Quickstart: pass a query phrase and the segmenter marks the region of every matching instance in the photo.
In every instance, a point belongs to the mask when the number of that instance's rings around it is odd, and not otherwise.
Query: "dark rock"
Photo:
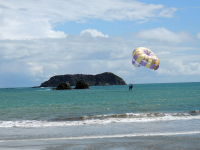
[[[87,83],[83,81],[77,81],[76,84],[75,89],[89,89],[89,87]]]
[[[200,110],[193,110],[195,111],[191,111],[191,113],[200,113]]]
[[[35,87],[30,87],[33,88],[40,88],[40,86],[33,86]]]
[[[58,83],[60,84],[56,87],[58,88],[54,88],[51,90],[69,90],[73,88],[71,88],[69,83],[67,83],[61,82],[63,83]]]
[[[56,87],[59,83],[64,82],[66,83],[67,81],[71,86],[75,86],[77,81],[83,81],[87,83],[88,83],[89,86],[93,86],[114,85],[126,85],[125,81],[121,78],[113,73],[112,73],[107,72],[103,73],[95,75],[90,75],[78,74],[72,75],[68,74],[64,75],[59,75],[51,77],[48,81],[46,81],[39,86],[42,87]]]

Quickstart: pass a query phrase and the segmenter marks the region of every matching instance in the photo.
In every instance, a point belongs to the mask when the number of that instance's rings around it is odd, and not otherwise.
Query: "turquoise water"
[[[72,149],[83,149],[93,144],[92,149],[103,149],[101,145],[105,145],[104,149],[120,149],[132,149],[136,145],[135,149],[139,149],[146,144],[148,150],[153,146],[148,147],[146,140],[150,141],[152,145],[162,149],[173,149],[178,147],[181,149],[195,149],[199,147],[200,131],[200,83],[169,83],[167,84],[138,84],[134,86],[132,91],[128,91],[128,85],[124,86],[92,86],[86,90],[73,90],[61,91],[49,90],[52,88],[18,88],[10,89],[0,88],[0,148],[7,149],[68,149],[70,145]],[[129,146],[127,148],[127,140],[129,140]],[[99,148],[97,142],[101,146]],[[166,139],[169,141],[167,144]],[[121,141],[116,143],[115,141]]]
[[[138,114],[142,118],[150,116],[159,117],[166,116],[166,114],[173,116],[195,116],[199,115],[198,111],[200,110],[200,83],[171,83],[163,84],[135,84],[132,91],[128,91],[128,85],[122,86],[90,86],[90,89],[84,90],[69,90],[61,91],[49,90],[52,88],[20,88],[8,89],[0,88],[0,121],[21,121],[25,120],[52,121],[73,121],[97,119],[102,120],[110,118],[138,118]]]

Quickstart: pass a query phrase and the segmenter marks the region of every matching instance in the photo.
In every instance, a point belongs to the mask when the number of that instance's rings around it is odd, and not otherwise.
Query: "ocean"
[[[192,83],[171,83],[149,84],[134,84],[133,89],[129,92],[128,85],[108,86],[90,86],[90,89],[78,90],[64,90],[60,91],[49,88],[13,88],[8,89],[4,88],[0,88],[0,149],[116,149],[120,150],[129,149],[161,149],[172,149],[176,148],[189,149],[198,149],[200,145],[200,82]]]

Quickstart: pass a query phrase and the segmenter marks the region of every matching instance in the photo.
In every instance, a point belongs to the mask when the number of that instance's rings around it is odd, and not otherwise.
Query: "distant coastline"
[[[71,85],[69,86],[75,86],[77,80],[78,81],[83,81],[87,83],[88,83],[89,86],[97,86],[114,85],[126,85],[126,83],[122,78],[118,76],[113,73],[109,72],[104,72],[106,73],[103,73],[95,75],[77,74],[72,75],[72,74],[61,75],[57,75],[52,77],[47,81],[43,82],[39,87],[57,87],[59,83],[63,82],[67,82]]]

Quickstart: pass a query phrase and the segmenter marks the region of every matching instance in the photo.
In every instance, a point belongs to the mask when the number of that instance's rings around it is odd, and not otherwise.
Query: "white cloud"
[[[0,8],[0,39],[20,39],[41,38],[47,38],[45,37],[54,38],[61,38],[66,37],[65,33],[61,31],[56,31],[52,30],[52,25],[50,22],[50,18],[44,17],[43,15],[43,17],[36,13],[31,11],[31,7],[27,6],[28,7],[24,6],[25,7],[22,11],[23,4],[21,4],[25,2],[21,1],[17,1],[20,2],[15,5],[12,5],[16,2],[12,1],[9,1],[5,2],[0,2],[1,7]]]
[[[137,22],[137,24],[142,24],[147,22],[151,19],[147,19]]]
[[[37,63],[35,62],[26,62],[14,60],[10,62],[5,62],[1,63],[0,68],[0,73],[5,73],[22,74],[28,76],[41,76],[39,77],[43,76],[43,67]]]
[[[136,37],[140,39],[150,40],[165,43],[176,44],[188,42],[194,42],[194,38],[188,33],[184,31],[177,33],[175,33],[166,29],[167,28],[157,28],[153,29],[147,30],[142,30],[135,34]]]
[[[80,22],[85,22],[90,19],[100,19],[108,21],[119,20],[140,20],[144,22],[153,17],[173,17],[173,14],[176,10],[176,8],[167,8],[162,5],[156,5],[143,3],[135,0],[131,1],[121,0],[97,0],[93,1],[87,0],[82,1],[76,0],[77,1],[71,0],[55,0],[39,0],[41,1],[30,0],[26,1],[22,0],[8,0],[0,2],[0,39],[19,39],[42,38],[63,38],[67,36],[64,32],[60,31],[54,31],[53,27],[56,23],[61,22],[73,21]]]
[[[16,24],[11,21],[12,22],[8,23],[6,27],[1,27],[0,25],[0,39],[27,39],[44,38],[64,38],[68,35],[61,31],[54,31],[52,28],[50,23],[46,21],[41,22],[37,21],[32,21],[27,19],[27,22],[20,22],[20,19]]]
[[[33,62],[35,63],[30,63],[32,62],[28,63],[29,68],[28,66],[28,72],[33,76],[42,76],[44,71],[43,72],[43,67],[37,63]]]
[[[160,12],[159,16],[162,17],[171,18],[175,15],[172,14],[178,9],[173,7],[171,8],[166,8],[161,11],[163,12]]]
[[[166,55],[164,56],[169,55],[172,53],[168,51],[163,51],[161,52],[160,52],[156,54],[157,56],[162,55]]]
[[[159,69],[158,72],[159,75],[166,75],[173,76],[192,75],[200,75],[200,64],[199,62],[193,63],[191,63],[183,64],[183,61],[177,60],[169,60],[167,64],[169,65],[165,68],[165,67]]]
[[[139,19],[143,19],[147,17],[173,17],[173,13],[178,9],[172,7],[170,8],[166,8],[162,5],[147,4],[136,0],[131,1],[121,0],[99,0],[93,1],[87,0],[83,1],[77,0],[67,0],[69,1],[61,0],[56,1],[52,0],[41,0],[38,2],[33,0],[25,1],[20,0],[16,2],[15,0],[9,0],[7,1],[1,2],[1,5],[21,14],[33,15],[38,17],[39,16],[43,17],[46,16],[46,18],[53,19],[52,21],[63,21],[63,19],[70,21],[75,21],[84,19],[89,18],[96,18],[106,20],[120,20],[124,19],[128,20]]]
[[[198,33],[197,36],[198,39],[200,39],[200,33]]]
[[[81,31],[80,35],[82,36],[86,35],[86,37],[89,33],[92,37],[108,37],[108,35],[105,35],[101,33],[101,32],[94,29],[88,29]]]

